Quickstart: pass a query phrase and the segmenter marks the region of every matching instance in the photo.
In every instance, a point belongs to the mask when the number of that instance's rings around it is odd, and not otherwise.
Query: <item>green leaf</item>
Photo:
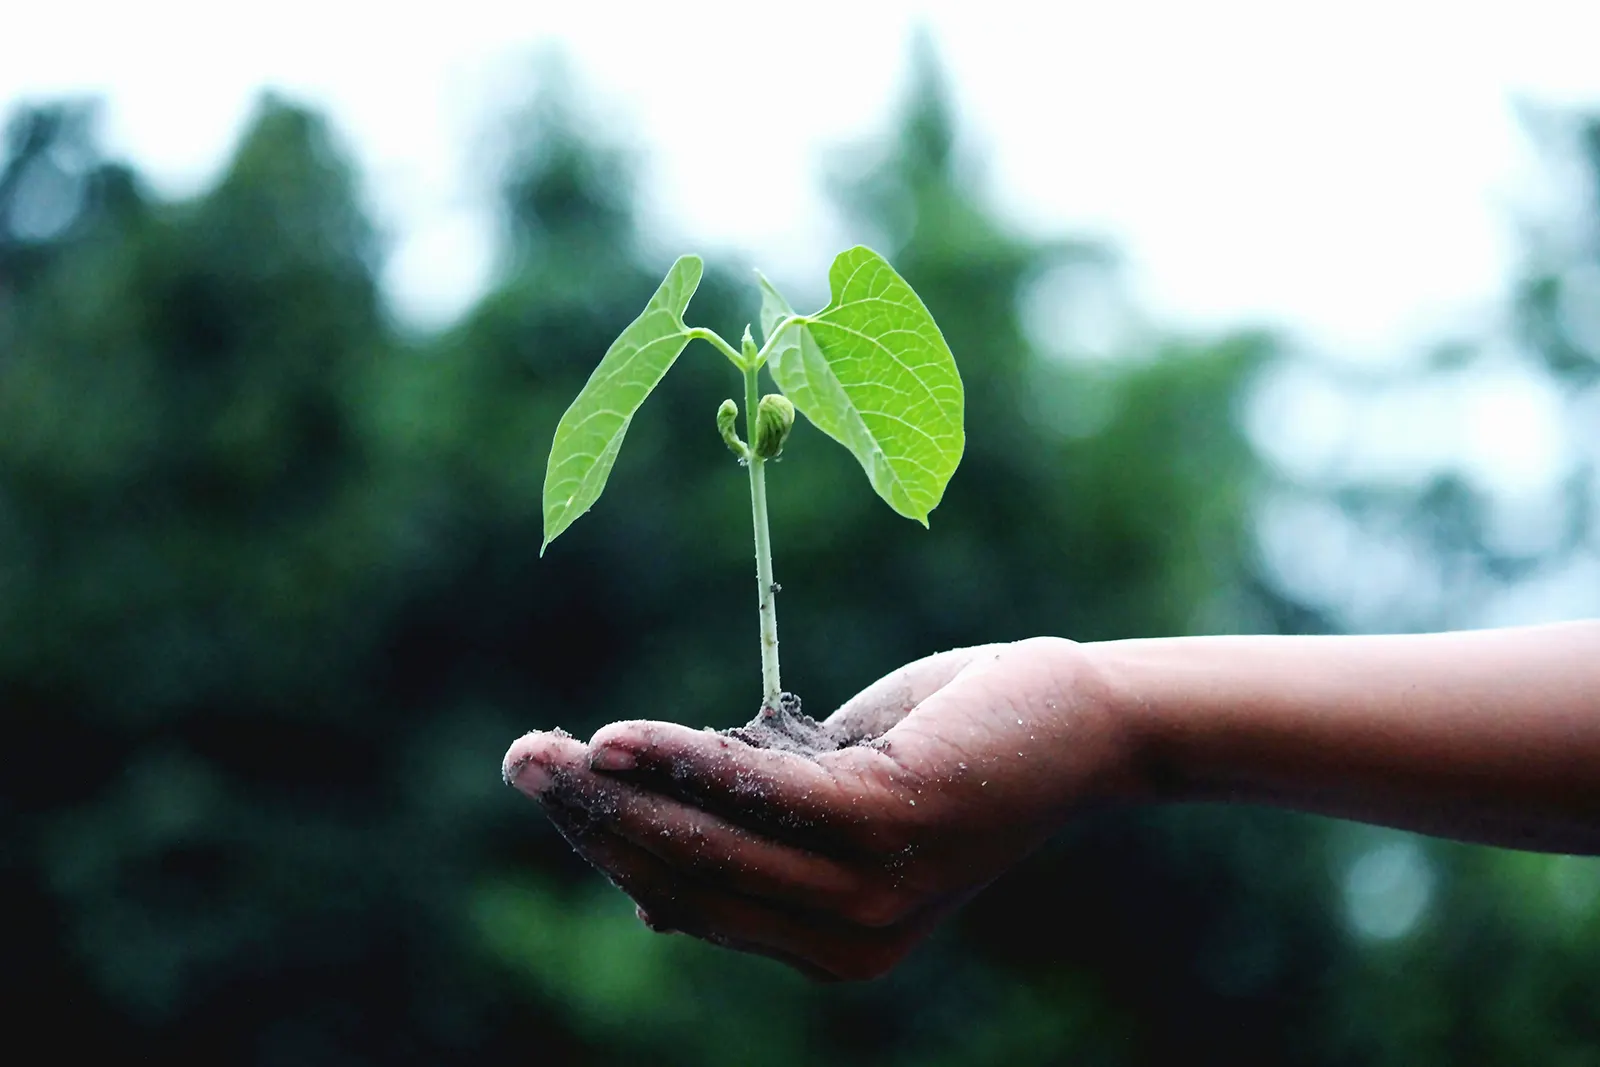
[[[964,451],[963,388],[951,351],[923,302],[881,255],[863,246],[839,254],[830,271],[831,303],[821,311],[788,328],[769,354],[769,368],[779,387],[812,423],[856,456],[875,490],[898,513],[927,525],[927,516],[940,501]],[[762,331],[768,338],[779,321],[794,310],[763,277]]]
[[[609,476],[633,416],[691,339],[682,316],[702,277],[703,265],[698,256],[686,255],[677,259],[644,311],[616,339],[556,427],[543,490],[544,538],[541,555],[551,542],[597,501]]]

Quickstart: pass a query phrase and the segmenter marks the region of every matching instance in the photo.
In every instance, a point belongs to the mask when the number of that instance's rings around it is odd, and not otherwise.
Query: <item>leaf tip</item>
[[[704,264],[702,259],[699,255],[692,253],[687,253],[678,257],[669,273],[669,278],[680,273],[686,275],[690,296],[697,289],[704,275]]]
[[[839,253],[834,262],[845,261],[860,254],[864,254],[869,257],[887,262],[887,257],[867,245],[857,244]]]

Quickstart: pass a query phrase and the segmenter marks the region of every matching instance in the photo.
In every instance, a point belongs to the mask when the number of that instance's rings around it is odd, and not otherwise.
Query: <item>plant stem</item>
[[[701,339],[710,343],[725,355],[734,365],[742,370],[745,366],[745,359],[719,335],[709,328],[695,327],[687,330],[685,336],[691,339]]]
[[[808,323],[810,320],[804,316],[796,315],[788,315],[779,320],[766,338],[765,342],[759,351],[756,361],[758,365],[764,365],[777,342],[786,330],[792,326]]]
[[[774,582],[765,490],[764,461],[752,448],[748,464],[750,479],[759,597],[763,691],[763,709],[776,713],[779,709],[782,690],[780,681],[775,597],[778,585]],[[758,365],[744,366],[746,393],[747,433],[749,441],[756,441],[756,414],[759,401]]]

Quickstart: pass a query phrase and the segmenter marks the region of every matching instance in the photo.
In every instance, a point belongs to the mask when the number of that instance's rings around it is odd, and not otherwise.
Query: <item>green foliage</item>
[[[544,492],[544,538],[540,554],[565,529],[596,502],[605,486],[630,423],[641,405],[671,367],[691,337],[682,317],[701,279],[704,267],[699,257],[686,255],[677,260],[645,309],[614,342],[558,424],[548,462]]]
[[[962,456],[964,443],[962,383],[952,355],[936,323],[914,291],[878,253],[860,246],[839,254],[830,270],[831,303],[775,339],[772,331],[794,311],[772,285],[762,277],[762,328],[772,348],[770,369],[775,381],[807,418],[854,455],[879,495],[898,513],[927,525],[928,514],[937,506]]]
[[[643,313],[618,337],[558,424],[548,463],[544,494],[545,531],[542,549],[594,504],[604,487],[633,417],[693,336],[705,336],[741,368],[754,369],[767,359],[778,386],[807,417],[856,456],[879,495],[901,514],[926,524],[960,461],[964,445],[962,384],[952,355],[933,318],[911,288],[877,252],[859,246],[838,255],[830,271],[833,301],[814,316],[798,317],[768,280],[761,278],[763,327],[768,349],[757,352],[747,326],[739,353],[710,330],[691,331],[682,318],[701,276],[701,259],[684,255],[675,264]],[[775,432],[751,442],[762,459],[776,457],[794,419],[791,407],[780,429],[776,406],[765,416]],[[719,431],[735,452],[729,410],[718,410]]]

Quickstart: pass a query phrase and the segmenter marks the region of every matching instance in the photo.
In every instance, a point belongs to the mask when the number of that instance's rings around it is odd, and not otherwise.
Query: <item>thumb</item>
[[[937,653],[898,668],[868,686],[828,717],[824,724],[829,734],[844,747],[884,736],[923,702],[946,686],[965,668],[986,653],[992,653],[999,645],[983,645]]]

